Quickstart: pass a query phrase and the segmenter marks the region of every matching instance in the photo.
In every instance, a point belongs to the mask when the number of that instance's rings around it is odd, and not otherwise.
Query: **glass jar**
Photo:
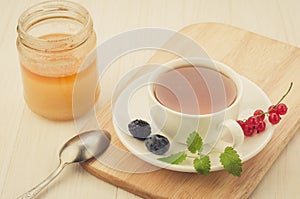
[[[72,105],[74,84],[76,80],[76,89],[81,89],[76,93],[80,93],[76,100],[80,105],[79,112],[77,111],[76,116],[82,115],[88,111],[98,98],[99,92],[97,85],[98,79],[96,63],[96,55],[91,59],[90,53],[96,48],[96,35],[93,29],[93,23],[88,11],[77,3],[66,1],[47,1],[34,5],[28,9],[20,16],[17,29],[18,35],[16,44],[18,49],[23,82],[24,96],[26,102],[30,109],[37,114],[52,120],[68,120],[73,119]]]

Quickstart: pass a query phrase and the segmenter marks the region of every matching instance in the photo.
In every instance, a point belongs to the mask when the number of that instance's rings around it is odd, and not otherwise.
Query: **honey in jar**
[[[92,53],[96,45],[96,35],[93,29],[93,24],[91,18],[86,9],[76,3],[65,1],[48,1],[37,4],[25,11],[20,17],[18,25],[18,34],[17,45],[19,53],[24,92],[24,97],[27,104],[32,111],[42,116],[52,120],[68,120],[73,119],[74,115],[73,109],[74,93],[75,86],[79,94],[76,98],[76,116],[80,116],[84,114],[92,108],[99,95],[97,67],[97,59]]]

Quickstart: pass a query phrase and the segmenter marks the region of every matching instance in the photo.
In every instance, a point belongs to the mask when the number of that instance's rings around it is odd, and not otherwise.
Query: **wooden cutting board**
[[[254,82],[263,89],[274,103],[281,97],[288,87],[290,82],[294,81],[294,86],[289,96],[285,99],[285,103],[289,105],[289,111],[281,123],[277,127],[271,140],[265,148],[256,156],[243,164],[243,172],[241,177],[234,177],[223,171],[213,172],[208,176],[189,173],[183,173],[160,169],[152,172],[135,174],[133,173],[127,173],[113,169],[102,164],[98,161],[93,161],[82,165],[84,169],[99,178],[133,193],[145,198],[247,198],[252,192],[272,165],[281,152],[292,138],[299,128],[300,124],[299,114],[300,110],[300,92],[297,91],[300,85],[299,77],[300,73],[300,49],[229,25],[214,23],[201,23],[185,27],[180,32],[196,41],[205,49],[209,56],[226,64],[232,67],[240,74],[246,77]],[[101,124],[101,128],[106,129],[112,133],[112,144],[118,148],[123,149],[126,155],[126,150],[115,135],[111,119],[111,107],[110,104],[101,109],[99,113],[99,120]],[[177,57],[165,52],[158,52],[151,58],[150,63],[164,63]],[[127,153],[127,157],[123,157],[126,161],[119,160],[114,163],[138,165],[151,168],[148,164]],[[108,156],[116,157],[113,150],[109,150],[105,153]]]

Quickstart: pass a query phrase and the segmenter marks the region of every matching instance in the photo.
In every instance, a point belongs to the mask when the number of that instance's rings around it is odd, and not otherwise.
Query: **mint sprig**
[[[203,142],[201,137],[198,132],[194,131],[188,137],[186,141],[187,147],[186,151],[179,152],[162,158],[158,158],[158,160],[171,164],[180,164],[188,158],[194,159],[193,162],[194,169],[199,173],[205,175],[209,175],[211,168],[211,164],[209,156],[201,154],[203,147]],[[242,171],[242,165],[241,160],[236,150],[232,147],[226,147],[224,152],[220,153],[220,161],[226,171],[235,176],[240,176]],[[193,155],[188,155],[189,151]]]
[[[222,164],[225,170],[232,174],[232,175],[237,176],[241,176],[242,170],[242,163],[238,153],[232,148],[234,147],[226,147],[223,153],[221,153],[219,157],[220,157],[220,161]]]
[[[171,155],[167,157],[162,158],[158,158],[158,160],[168,163],[173,164],[179,164],[181,163],[186,159],[187,155],[185,152],[185,151],[177,153]]]
[[[199,158],[195,158],[193,162],[194,166],[194,169],[199,173],[205,175],[209,175],[211,167],[209,156],[205,155],[207,156],[203,156]]]
[[[203,145],[202,139],[198,133],[198,132],[195,131],[191,133],[188,137],[186,141],[187,147],[188,145],[188,150],[192,153],[196,153],[198,150],[198,153],[201,153],[202,149],[202,145]]]

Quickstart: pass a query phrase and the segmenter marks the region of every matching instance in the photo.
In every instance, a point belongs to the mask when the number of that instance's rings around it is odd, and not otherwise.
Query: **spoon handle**
[[[60,161],[60,163],[56,170],[55,170],[44,180],[39,184],[34,187],[30,190],[17,198],[18,199],[31,199],[33,198],[41,191],[51,182],[60,174],[63,169],[67,164],[62,164]]]

